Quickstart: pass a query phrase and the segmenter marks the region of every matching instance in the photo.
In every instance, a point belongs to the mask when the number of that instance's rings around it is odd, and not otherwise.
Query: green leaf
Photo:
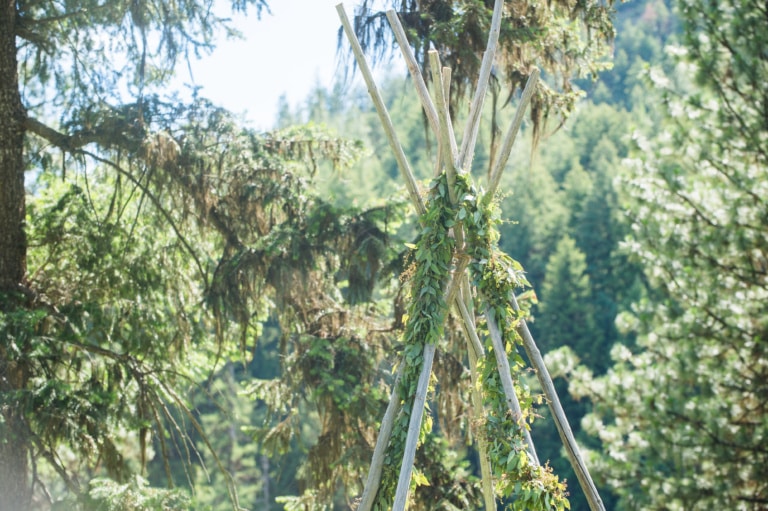
[[[412,475],[412,479],[416,487],[423,486],[430,486],[429,480],[426,477],[420,470],[414,469]]]

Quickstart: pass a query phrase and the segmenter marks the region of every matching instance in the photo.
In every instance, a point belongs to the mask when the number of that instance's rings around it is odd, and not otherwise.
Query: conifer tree
[[[4,2],[0,11],[0,329],[0,511],[56,506],[74,510],[86,505],[116,509],[187,509],[190,501],[175,488],[194,483],[191,465],[207,459],[209,470],[221,470],[219,490],[231,508],[240,505],[229,469],[236,467],[241,453],[219,457],[189,396],[209,392],[211,375],[227,358],[247,355],[273,310],[285,336],[280,344],[298,360],[298,329],[327,344],[367,314],[347,315],[344,294],[369,299],[383,259],[388,259],[386,223],[392,208],[339,210],[306,190],[320,159],[340,169],[356,159],[360,148],[323,130],[300,127],[263,135],[238,126],[230,114],[200,98],[186,103],[160,95],[177,62],[212,48],[214,35],[231,31],[227,20],[218,17],[210,2],[119,1],[101,2],[86,0],[67,2]],[[377,360],[356,336],[342,358],[352,367],[364,368],[354,357],[373,363]],[[262,0],[230,2],[234,11],[265,10]],[[351,435],[323,460],[331,459],[362,437]],[[360,377],[338,393],[361,390],[367,382]],[[359,405],[378,415],[376,395]],[[25,172],[35,193],[25,194]],[[176,473],[172,460],[187,466]],[[319,394],[308,394],[308,401],[316,404]]]
[[[621,319],[622,327],[638,333],[636,351],[617,345],[612,352],[614,364],[606,376],[590,381],[583,372],[570,379],[573,393],[591,397],[596,411],[585,419],[585,426],[603,442],[598,468],[620,497],[619,509],[728,509],[759,510],[768,506],[768,477],[765,441],[768,436],[765,401],[768,379],[767,266],[768,257],[767,174],[768,105],[764,89],[768,74],[768,19],[762,2],[710,2],[683,0],[676,4],[683,29],[679,74],[668,78],[657,67],[649,71],[667,115],[663,127],[652,139],[637,138],[638,149],[630,163],[631,177],[621,184],[633,223],[626,249],[644,266],[647,279],[653,286],[648,298],[635,304],[634,314]],[[692,90],[677,86],[693,79]]]
[[[547,263],[544,281],[541,287],[538,321],[538,330],[543,350],[548,351],[556,346],[566,345],[571,347],[584,358],[588,359],[595,356],[594,349],[600,349],[600,345],[595,340],[594,312],[591,308],[591,291],[585,256],[577,247],[573,239],[566,235],[559,241],[555,250]]]

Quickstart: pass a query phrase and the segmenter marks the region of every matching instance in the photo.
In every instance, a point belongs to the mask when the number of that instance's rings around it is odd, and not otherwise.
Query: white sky
[[[196,85],[202,86],[201,95],[238,114],[244,114],[251,127],[266,131],[274,125],[278,100],[284,93],[292,107],[298,105],[316,85],[328,88],[332,86],[335,74],[342,71],[336,58],[337,34],[341,24],[335,7],[341,0],[268,0],[271,14],[264,14],[260,20],[252,13],[249,17],[236,19],[235,24],[244,36],[241,40],[220,40],[213,55],[192,63],[192,76]],[[352,19],[355,4],[344,2],[347,15]],[[184,68],[179,77],[183,82],[191,82],[189,74]]]

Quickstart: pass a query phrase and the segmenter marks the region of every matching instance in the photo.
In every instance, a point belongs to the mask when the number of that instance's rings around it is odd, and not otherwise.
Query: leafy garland
[[[515,346],[522,345],[522,339],[516,329],[525,314],[511,307],[511,297],[516,288],[528,285],[521,264],[498,248],[499,230],[495,227],[500,221],[500,211],[494,202],[478,202],[466,176],[457,176],[457,196],[461,198],[457,217],[464,222],[467,247],[471,260],[469,271],[483,306],[499,327],[506,350],[505,356],[511,357],[510,366],[524,417],[513,417],[508,407],[496,363],[496,356],[492,342],[486,337],[484,357],[478,361],[484,404],[488,414],[485,423],[485,433],[488,443],[491,466],[497,480],[496,489],[504,497],[512,497],[512,510],[558,510],[570,509],[570,504],[566,497],[566,484],[560,482],[549,466],[534,464],[529,457],[523,431],[533,419],[533,399],[528,388],[519,380],[525,364]]]
[[[445,179],[436,179],[432,184],[427,212],[421,218],[422,230],[414,251],[414,270],[411,280],[411,298],[404,335],[403,373],[397,391],[401,406],[395,421],[385,459],[381,482],[373,507],[373,511],[387,511],[391,506],[396,490],[401,462],[403,458],[411,412],[422,367],[424,347],[428,344],[436,344],[442,336],[448,307],[443,296],[448,281],[456,241],[449,234],[449,230],[455,223],[456,214],[448,198],[448,191]],[[431,429],[431,419],[428,415],[421,425],[419,443],[421,443]]]
[[[502,385],[497,372],[492,342],[486,340],[486,355],[478,362],[486,417],[484,428],[489,447],[488,453],[499,493],[504,497],[512,498],[511,508],[542,511],[570,509],[565,484],[560,482],[549,466],[533,464],[527,453],[523,430],[532,419],[533,398],[528,390],[519,383],[524,364],[514,345],[522,343],[516,328],[522,316],[510,306],[510,297],[515,288],[527,284],[520,264],[498,249],[498,234],[499,211],[494,202],[479,201],[466,175],[457,175],[455,185],[457,204],[450,204],[446,175],[442,174],[432,182],[426,212],[421,219],[421,235],[414,248],[414,269],[411,281],[411,299],[404,337],[403,373],[397,390],[401,407],[395,422],[385,458],[381,483],[373,507],[374,511],[386,511],[391,507],[395,492],[417,385],[423,361],[424,346],[439,342],[448,308],[443,296],[450,279],[450,271],[456,245],[449,231],[460,221],[464,226],[472,280],[479,293],[479,298],[498,324],[511,362],[512,375],[519,389],[523,417],[513,417],[508,409]],[[431,429],[431,421],[428,415],[420,429],[420,443]]]

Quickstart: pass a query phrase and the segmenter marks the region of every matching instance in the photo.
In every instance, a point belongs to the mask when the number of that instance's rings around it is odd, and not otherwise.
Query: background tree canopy
[[[763,509],[768,501],[764,440],[766,433],[765,393],[766,325],[766,169],[765,137],[768,130],[764,81],[768,76],[765,8],[757,3],[720,3],[680,2],[678,12],[682,27],[676,71],[666,74],[657,67],[648,71],[657,91],[653,97],[661,106],[664,130],[653,137],[637,135],[632,158],[626,162],[629,173],[620,184],[633,229],[625,247],[643,267],[653,291],[620,320],[624,327],[637,333],[637,347],[615,346],[612,351],[614,365],[604,377],[593,379],[574,373],[571,385],[577,395],[590,397],[596,408],[585,420],[591,432],[602,440],[604,453],[597,465],[619,495],[623,509]]]
[[[0,509],[349,509],[359,497],[403,342],[413,258],[408,247],[419,231],[399,182],[397,168],[365,90],[346,87],[313,90],[302,105],[283,104],[273,132],[258,133],[243,127],[235,116],[198,96],[183,101],[167,88],[176,66],[212,49],[218,37],[234,34],[226,14],[261,16],[269,11],[264,1],[94,1],[20,1],[3,3],[0,15]],[[543,69],[544,84],[523,137],[539,149],[514,155],[501,185],[501,249],[522,263],[532,288],[520,295],[532,330],[558,380],[558,390],[608,509],[764,509],[768,504],[765,407],[767,270],[766,101],[768,16],[759,2],[649,1],[622,3],[506,3],[495,77],[473,166],[477,173],[495,158],[496,129],[510,118],[517,90],[535,64]],[[480,508],[478,455],[466,442],[472,420],[466,359],[445,354],[435,360],[437,391],[430,399],[431,431],[417,455],[414,509]],[[392,2],[422,63],[431,45],[453,70],[452,109],[460,124],[485,43],[492,1]],[[420,180],[433,176],[422,108],[395,75],[381,84],[383,95]],[[571,509],[588,509],[545,409],[531,431],[540,458],[569,483]],[[374,61],[394,55],[386,18],[365,1],[356,10],[357,32]],[[464,343],[458,324],[449,318],[442,343]],[[536,382],[522,374],[523,381],[537,397]],[[515,506],[513,495],[498,504]]]

